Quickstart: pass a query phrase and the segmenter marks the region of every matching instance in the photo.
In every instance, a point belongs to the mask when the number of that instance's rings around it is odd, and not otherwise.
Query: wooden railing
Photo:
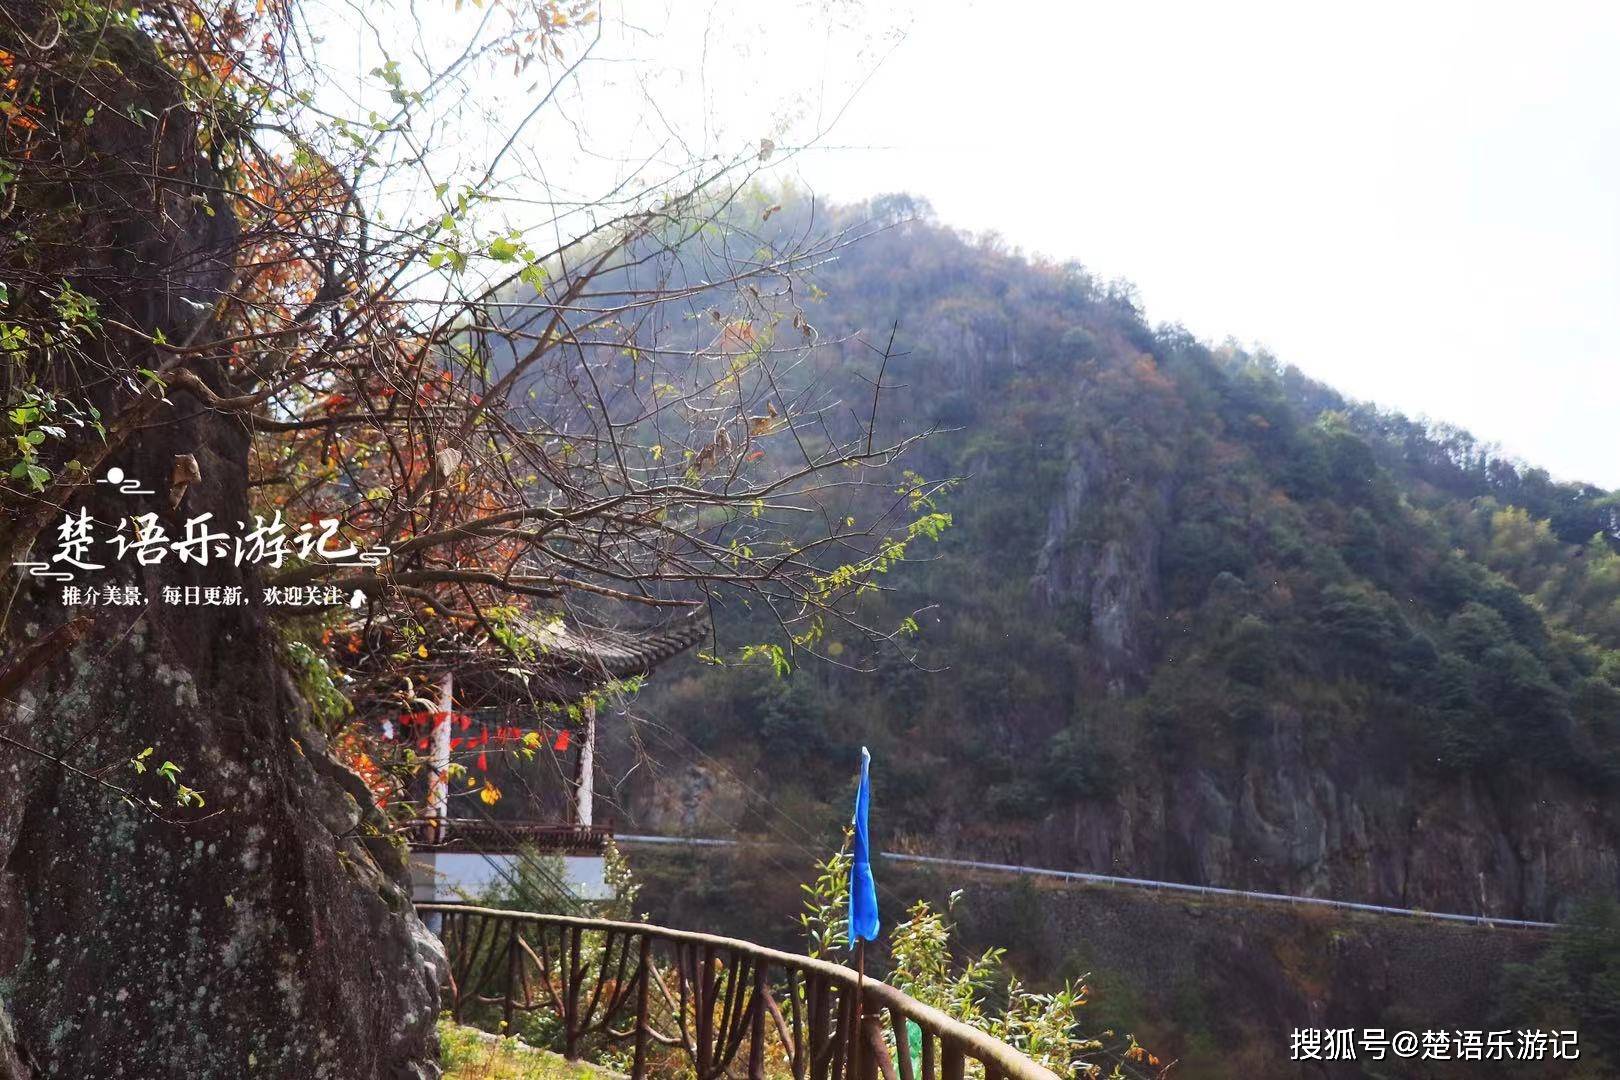
[[[640,924],[442,904],[420,904],[416,910],[425,917],[436,917],[449,960],[447,1007],[461,1021],[521,1033],[545,1012],[558,1049],[571,1061],[605,1052],[628,1054],[631,1077],[687,1075],[699,1080],[742,1077],[758,1080],[963,1080],[969,1073],[990,1080],[1058,1080],[1056,1074],[1001,1042],[885,984],[841,966],[737,940]]]

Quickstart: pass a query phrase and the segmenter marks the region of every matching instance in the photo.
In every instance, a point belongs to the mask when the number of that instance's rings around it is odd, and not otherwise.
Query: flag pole
[[[853,848],[849,879],[849,938],[854,947],[857,978],[851,1012],[852,1029],[847,1035],[852,1041],[846,1057],[848,1071],[844,1080],[864,1080],[875,1071],[863,1062],[865,1034],[864,1015],[864,987],[865,943],[876,938],[879,928],[876,892],[870,866],[868,823],[870,754],[863,745],[861,755],[860,781],[857,791],[852,834]]]
[[[865,938],[857,940],[855,960],[857,982],[853,1012],[854,1018],[851,1052],[851,1068],[850,1073],[852,1080],[862,1080],[861,1057],[862,1045],[864,1041],[864,1005],[863,1001]]]

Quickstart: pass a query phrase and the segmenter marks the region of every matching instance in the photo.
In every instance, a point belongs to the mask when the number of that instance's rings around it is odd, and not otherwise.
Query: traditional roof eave
[[[543,625],[530,621],[525,628],[529,637],[538,644],[543,654],[534,662],[537,668],[575,667],[582,672],[594,672],[610,680],[648,674],[660,664],[691,648],[710,632],[710,623],[707,608],[699,608],[682,618],[657,627],[631,631],[587,627],[560,617]]]
[[[567,617],[523,620],[519,626],[527,640],[534,644],[537,652],[530,658],[514,657],[498,643],[488,640],[429,643],[430,652],[441,669],[455,673],[459,694],[509,692],[556,701],[577,699],[614,681],[650,674],[655,668],[697,644],[710,632],[711,625],[707,609],[703,608],[661,626],[631,630],[589,626]]]

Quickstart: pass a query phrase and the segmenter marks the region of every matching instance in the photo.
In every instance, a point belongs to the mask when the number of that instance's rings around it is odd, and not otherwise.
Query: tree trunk
[[[105,571],[82,575],[76,585],[135,585],[144,593],[140,606],[63,607],[60,584],[24,579],[9,608],[2,669],[77,614],[94,620],[73,646],[46,659],[0,706],[0,732],[159,800],[174,817],[210,817],[182,826],[125,804],[103,787],[10,744],[0,749],[0,1077],[240,1078],[251,1077],[407,1078],[437,1075],[433,1035],[443,951],[413,914],[405,887],[404,848],[389,836],[360,779],[329,757],[325,740],[284,661],[253,568],[220,561],[139,566],[97,543]],[[74,191],[77,226],[39,240],[32,258],[61,258],[110,317],[181,340],[198,318],[188,300],[208,306],[229,286],[237,253],[233,209],[216,192],[205,203],[193,194],[217,188],[174,84],[147,43],[132,33],[108,44],[119,64],[84,64],[79,81],[44,88],[77,109],[73,94],[122,116],[95,128],[98,154],[130,164]],[[184,520],[211,511],[217,532],[246,520],[249,437],[239,419],[206,411],[178,393],[105,459],[155,492],[129,496],[106,484],[87,485],[70,505],[88,507],[102,539],[131,514],[157,512],[171,538],[184,533]],[[186,606],[164,602],[163,586],[242,587],[244,606]],[[133,339],[102,341],[104,363],[114,371],[157,366],[150,346]],[[181,780],[206,794],[205,810],[174,810],[171,785],[153,771],[165,759],[182,766]],[[176,454],[194,455],[202,473],[171,509],[168,480]],[[106,380],[84,391],[110,416],[123,389]],[[190,369],[218,392],[226,388],[221,364],[198,360]],[[51,529],[33,543],[36,559],[56,549]],[[128,763],[151,746],[143,775]],[[163,121],[124,122],[142,111]],[[12,540],[26,513],[12,512]]]

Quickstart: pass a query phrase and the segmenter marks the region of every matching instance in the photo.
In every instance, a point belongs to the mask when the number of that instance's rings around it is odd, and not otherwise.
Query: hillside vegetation
[[[1617,862],[1611,792],[1620,780],[1620,576],[1615,495],[1504,458],[1465,432],[1352,401],[1267,355],[1202,344],[1177,326],[1149,326],[1129,288],[933,224],[921,204],[899,197],[834,212],[835,225],[872,221],[879,229],[819,269],[813,322],[824,343],[809,374],[822,397],[869,403],[874,357],[896,327],[879,418],[900,434],[940,428],[908,464],[921,476],[963,478],[936,506],[953,519],[936,546],[915,546],[861,610],[864,622],[899,627],[916,663],[893,651],[873,656],[831,622],[812,647],[834,663],[799,658],[785,677],[764,662],[669,669],[636,706],[661,774],[638,773],[618,792],[641,827],[780,831],[785,817],[831,825],[843,815],[855,747],[869,744],[877,764],[876,822],[891,846],[1499,914],[1551,915],[1587,888],[1613,888]],[[741,641],[765,638],[766,614],[737,607],[722,622]],[[788,236],[807,223],[808,205],[792,198],[769,221]]]

